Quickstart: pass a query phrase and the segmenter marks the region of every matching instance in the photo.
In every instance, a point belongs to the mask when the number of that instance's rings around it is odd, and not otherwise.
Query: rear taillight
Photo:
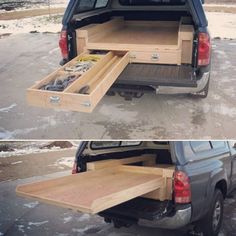
[[[210,37],[208,33],[199,33],[198,40],[198,66],[206,66],[210,64],[211,50],[211,42]]]
[[[63,30],[62,30],[60,35],[59,46],[60,47],[62,56],[64,59],[68,59],[68,52],[67,37],[67,31]]]
[[[191,202],[191,191],[189,178],[186,173],[185,173],[181,171],[176,171],[174,175],[174,197],[175,203],[185,204]]]
[[[77,164],[75,160],[72,171],[72,174],[77,174],[78,172]]]

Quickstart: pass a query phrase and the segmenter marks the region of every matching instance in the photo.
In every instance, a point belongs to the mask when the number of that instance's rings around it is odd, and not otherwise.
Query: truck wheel
[[[199,222],[198,226],[201,231],[202,231],[204,236],[216,236],[219,234],[222,223],[223,215],[223,211],[224,207],[223,203],[224,201],[222,193],[219,189],[216,189],[211,203],[210,208],[206,216]]]

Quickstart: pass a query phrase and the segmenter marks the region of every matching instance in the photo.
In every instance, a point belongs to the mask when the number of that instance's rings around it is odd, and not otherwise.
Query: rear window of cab
[[[90,147],[93,150],[104,149],[115,148],[126,147],[137,146],[141,145],[142,142],[140,141],[92,141]]]
[[[185,5],[186,1],[187,0],[119,0],[119,1],[121,5],[132,6],[132,5],[135,6],[142,6],[159,5]]]
[[[79,13],[93,10],[107,7],[107,5],[109,1],[110,0],[81,0],[78,6],[77,11]]]

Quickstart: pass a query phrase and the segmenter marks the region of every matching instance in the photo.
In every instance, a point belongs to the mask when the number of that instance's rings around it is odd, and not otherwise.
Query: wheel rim
[[[213,214],[213,223],[212,221],[213,225],[213,230],[216,231],[218,227],[221,217],[221,205],[219,201],[217,201],[215,205],[215,208]]]

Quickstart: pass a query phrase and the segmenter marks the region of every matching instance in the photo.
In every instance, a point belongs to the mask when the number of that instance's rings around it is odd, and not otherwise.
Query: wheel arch
[[[226,197],[228,188],[227,186],[227,183],[225,179],[221,179],[223,180],[219,180],[217,183],[216,182],[215,189],[219,189],[222,193],[225,200]]]

